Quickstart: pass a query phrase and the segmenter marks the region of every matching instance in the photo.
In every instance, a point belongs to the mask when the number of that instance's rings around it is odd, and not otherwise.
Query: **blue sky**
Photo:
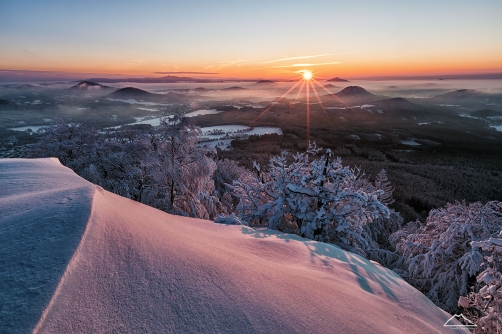
[[[308,64],[327,64],[316,67],[323,71],[334,71],[345,74],[447,73],[502,70],[502,1],[320,1],[102,1],[0,1],[0,68],[9,69],[145,74],[161,71],[200,71],[217,72],[223,75],[249,76],[253,73],[268,75],[286,75],[290,69],[261,64],[270,60],[317,55],[329,55],[316,58],[308,58]],[[295,61],[286,61],[277,65],[294,65]]]

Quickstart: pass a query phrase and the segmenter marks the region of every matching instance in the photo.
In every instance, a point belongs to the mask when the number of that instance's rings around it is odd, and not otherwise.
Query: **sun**
[[[327,92],[332,96],[336,96],[314,78],[312,70],[302,69],[294,72],[296,74],[302,76],[299,80],[281,96],[271,103],[251,121],[253,124],[261,117],[267,113],[283,99],[290,96],[289,95],[292,91],[294,92],[295,88],[299,87],[296,93],[296,98],[290,103],[303,103],[302,99],[304,98],[306,109],[306,126],[307,142],[310,143],[310,112],[311,104],[315,104],[316,108],[320,108],[323,113],[328,117],[327,111],[323,104],[323,102],[315,86],[316,85]],[[313,93],[313,97],[317,98],[318,103],[311,103],[311,92]],[[299,99],[303,91],[304,93],[303,97]],[[342,103],[344,102],[338,98]]]
[[[303,73],[303,79],[307,81],[311,80],[313,77],[313,76],[312,72],[308,70],[304,70]]]

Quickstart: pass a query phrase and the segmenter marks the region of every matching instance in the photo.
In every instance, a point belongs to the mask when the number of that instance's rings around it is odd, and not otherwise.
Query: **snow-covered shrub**
[[[234,212],[235,208],[238,203],[238,198],[234,196],[232,191],[231,186],[233,182],[240,178],[245,178],[245,175],[252,173],[243,167],[238,166],[236,162],[232,160],[226,159],[224,160],[216,161],[216,165],[217,167],[213,175],[214,184],[216,193],[219,198],[222,205],[224,209],[228,212]]]
[[[461,295],[467,295],[469,288],[473,283],[473,278],[480,272],[483,256],[479,251],[471,247],[471,242],[485,240],[498,235],[502,227],[502,208],[500,203],[490,202],[484,205],[478,202],[468,205],[460,203],[449,204],[444,208],[432,210],[424,225],[418,222],[412,223],[391,236],[391,242],[396,245],[396,252],[404,258],[404,264],[402,268],[409,281],[420,290],[438,306],[450,312],[458,312],[457,301]]]
[[[95,144],[99,136],[97,130],[93,128],[89,122],[77,123],[67,123],[59,117],[54,125],[40,129],[41,133],[45,134],[33,151],[31,156],[38,157],[55,157],[59,159],[62,164],[71,168],[81,170],[86,163],[86,158],[94,153]]]
[[[307,238],[336,244],[343,248],[365,255],[365,251],[373,246],[364,231],[365,225],[380,217],[389,217],[389,209],[377,199],[385,192],[358,177],[353,169],[342,166],[341,158],[331,159],[331,152],[327,150],[325,156],[309,161],[321,150],[312,144],[305,153],[299,153],[293,156],[293,163],[288,163],[285,155],[271,157],[268,172],[262,171],[259,165],[255,164],[256,175],[248,175],[246,179],[240,179],[234,183],[234,193],[240,200],[237,210],[238,216],[249,224],[266,223],[270,229],[289,230]]]
[[[481,252],[484,256],[484,261],[482,264],[483,271],[476,277],[477,281],[474,291],[470,293],[467,297],[460,297],[458,303],[459,306],[470,310],[471,319],[474,319],[477,326],[474,333],[502,333],[502,238],[502,232],[497,238],[490,238],[486,240],[471,243],[473,251]]]
[[[390,213],[389,217],[380,217],[376,219],[370,224],[366,224],[364,227],[364,232],[368,239],[371,240],[371,248],[366,251],[366,257],[371,260],[375,261],[390,269],[398,268],[402,262],[402,257],[394,251],[395,249],[390,241],[390,237],[401,228],[403,221],[402,215],[390,208]]]
[[[218,215],[214,220],[214,222],[222,224],[239,225],[245,225],[247,224],[242,221],[233,213],[229,215],[226,215],[222,213],[223,214]]]

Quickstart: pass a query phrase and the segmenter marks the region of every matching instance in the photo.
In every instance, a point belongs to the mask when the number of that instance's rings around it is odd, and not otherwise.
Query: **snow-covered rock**
[[[154,332],[159,333],[182,332],[295,333],[430,333],[459,332],[443,326],[450,317],[393,272],[352,253],[330,245],[271,230],[256,230],[245,226],[217,224],[208,221],[171,215],[108,192],[85,181],[53,159],[26,160],[22,159],[0,159],[0,332],[20,332],[53,333]]]

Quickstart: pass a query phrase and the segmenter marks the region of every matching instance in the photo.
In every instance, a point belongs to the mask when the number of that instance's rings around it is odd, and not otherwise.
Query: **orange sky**
[[[183,2],[149,0],[144,3],[124,0],[120,6],[100,1],[89,0],[84,3],[70,3],[59,0],[47,0],[43,2],[29,0],[0,4],[0,69],[13,70],[60,71],[109,75],[114,74],[149,76],[168,75],[156,73],[197,72],[178,75],[201,78],[235,78],[296,79],[298,70],[310,69],[319,77],[396,76],[502,72],[502,1],[482,0],[467,3],[452,0],[411,2],[384,0],[380,3],[364,0],[349,2],[339,0],[285,1],[242,1],[216,0],[209,2],[194,0]]]

